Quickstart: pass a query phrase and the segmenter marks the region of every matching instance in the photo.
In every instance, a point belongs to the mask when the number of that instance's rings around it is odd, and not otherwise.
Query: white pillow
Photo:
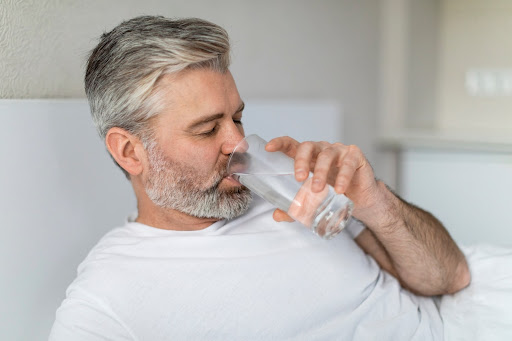
[[[444,323],[445,340],[449,341],[456,340],[512,340],[512,247],[508,248],[489,245],[477,245],[469,247],[461,247],[466,256],[472,276],[471,285],[454,295],[446,295],[441,298],[440,310]]]

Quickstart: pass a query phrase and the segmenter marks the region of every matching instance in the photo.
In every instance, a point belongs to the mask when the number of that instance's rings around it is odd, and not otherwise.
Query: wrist
[[[382,181],[378,180],[374,193],[372,193],[371,200],[366,207],[354,207],[353,216],[364,223],[369,228],[375,232],[386,232],[393,229],[401,223],[402,217],[401,213],[402,202]]]

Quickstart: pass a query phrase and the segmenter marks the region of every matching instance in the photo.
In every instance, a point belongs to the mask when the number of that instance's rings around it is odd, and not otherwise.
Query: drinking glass
[[[228,174],[256,194],[285,212],[291,217],[304,225],[320,237],[327,239],[331,239],[343,230],[351,216],[353,204],[346,196],[336,193],[332,186],[328,185],[320,192],[312,192],[312,172],[304,182],[296,181],[294,173],[294,160],[281,152],[268,152],[264,149],[267,141],[254,134],[246,137],[234,149],[227,165]]]

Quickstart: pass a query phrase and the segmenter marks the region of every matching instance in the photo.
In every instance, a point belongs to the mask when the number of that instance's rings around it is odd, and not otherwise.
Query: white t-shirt
[[[397,280],[379,268],[375,261],[358,247],[353,239],[364,227],[356,222],[332,240],[326,241],[313,234],[299,223],[276,223],[272,218],[273,207],[254,197],[254,203],[246,214],[231,221],[220,221],[200,231],[169,231],[131,222],[106,234],[78,268],[78,276],[68,289],[66,298],[57,312],[50,340],[317,340],[443,340],[443,327],[439,313],[432,299],[416,296],[401,288]]]

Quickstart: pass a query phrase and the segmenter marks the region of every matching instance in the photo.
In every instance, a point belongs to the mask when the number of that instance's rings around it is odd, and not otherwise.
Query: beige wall
[[[437,125],[437,111],[439,52],[440,0],[381,0],[380,41],[380,61],[379,68],[380,78],[379,97],[380,133],[384,136],[411,129],[435,129]]]
[[[313,1],[303,0],[259,1],[219,0],[215,1],[123,0],[100,1],[36,0],[0,0],[0,98],[55,98],[84,97],[82,81],[85,60],[88,52],[95,44],[99,35],[105,30],[109,30],[124,19],[143,14],[158,14],[166,16],[195,16],[208,19],[225,27],[230,34],[233,44],[233,72],[243,98],[294,98],[338,100],[341,104],[346,117],[345,142],[357,144],[373,158],[373,138],[376,133],[376,114],[378,43],[378,22],[379,2],[375,0],[327,0]]]
[[[408,86],[407,102],[406,106],[407,110],[407,115],[405,115],[404,126],[408,128],[421,129],[433,129],[437,126],[438,112],[437,114],[438,104],[437,95],[439,59],[438,52],[440,28],[440,4],[441,0],[424,0],[414,1],[406,0],[410,1],[408,27],[409,34],[407,38],[407,82]]]
[[[512,96],[472,96],[465,89],[465,73],[471,69],[512,69],[512,40],[510,36],[512,29],[512,1],[506,0],[443,0],[441,9],[442,19],[440,40],[439,97],[439,127],[444,131],[463,130],[470,133],[496,135],[509,135],[512,130]]]
[[[501,72],[512,76],[512,40],[508,37],[512,31],[512,0],[382,0],[383,23],[387,21],[392,23],[403,22],[401,26],[390,29],[384,25],[381,31],[383,33],[380,65],[381,83],[380,88],[381,100],[379,108],[384,122],[391,122],[390,127],[384,127],[383,133],[388,135],[394,131],[425,131],[446,136],[457,134],[464,136],[481,135],[479,139],[484,140],[491,136],[504,139],[512,129],[512,96],[481,94],[470,93],[466,86],[466,75],[468,71]],[[386,58],[388,48],[393,48],[394,58]],[[386,104],[391,99],[395,102],[392,107]]]

